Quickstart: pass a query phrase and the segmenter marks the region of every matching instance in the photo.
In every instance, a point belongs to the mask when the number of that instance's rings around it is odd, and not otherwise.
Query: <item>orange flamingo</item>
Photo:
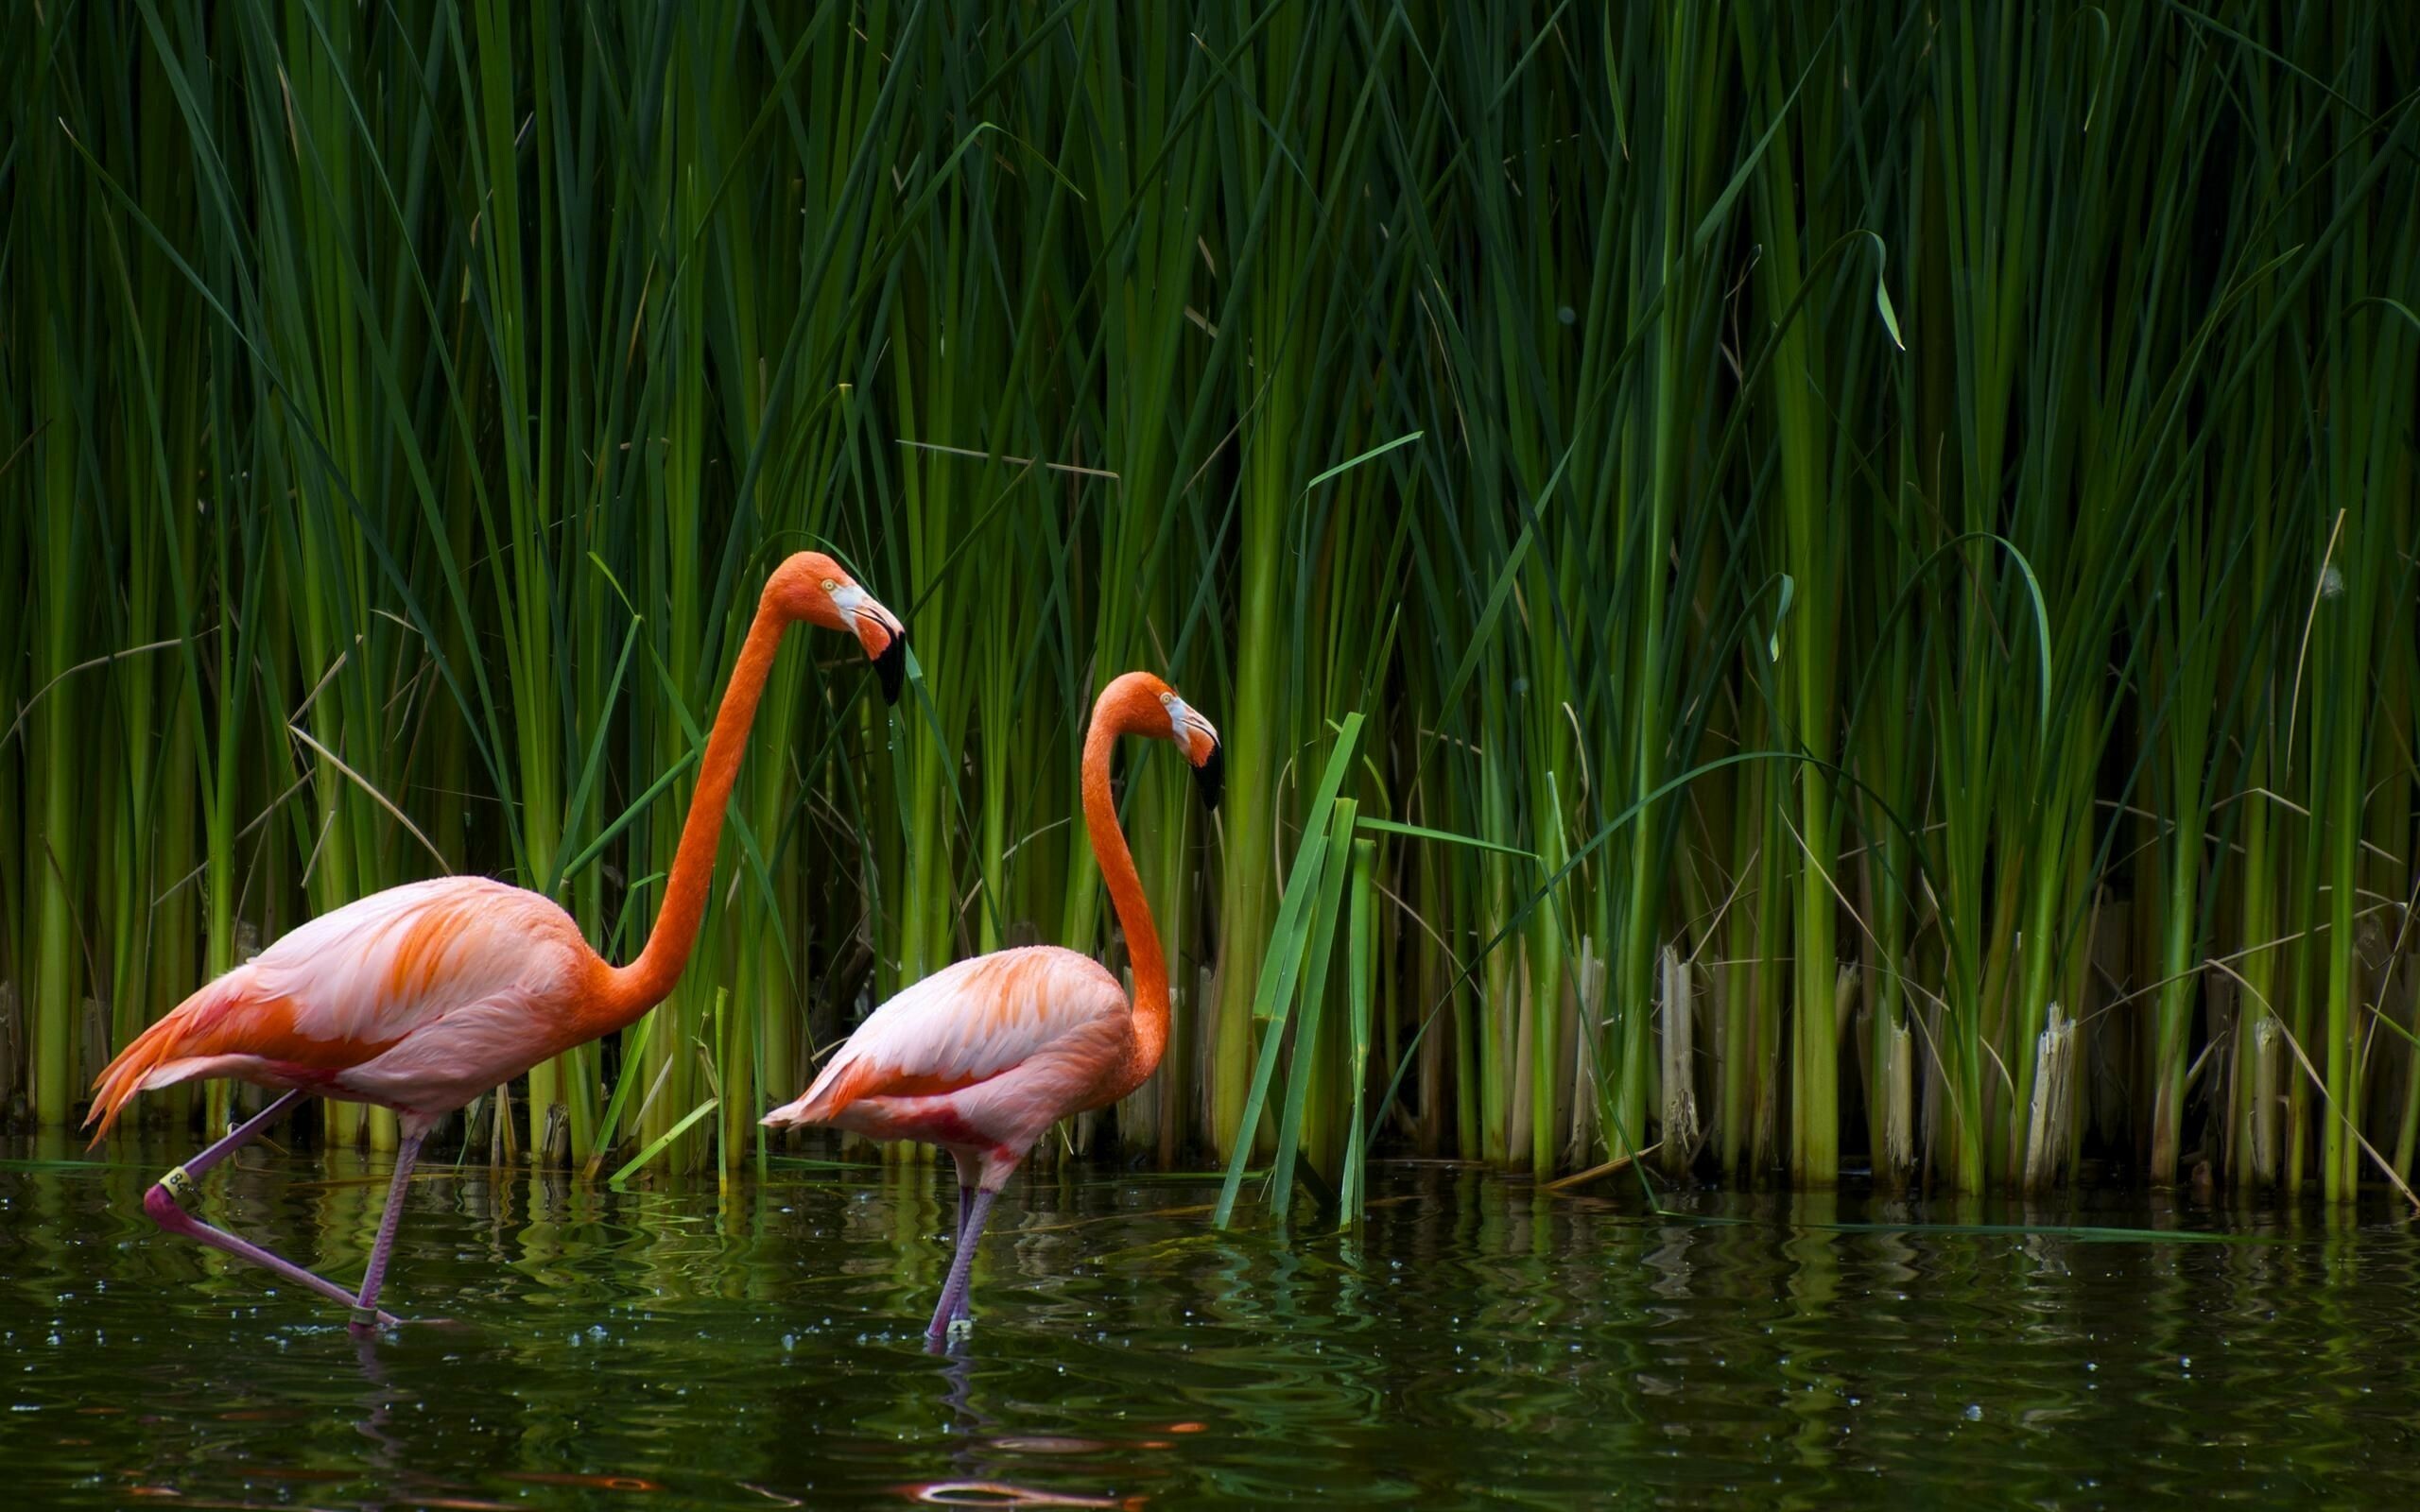
[[[1062,1117],[1108,1106],[1147,1081],[1162,1057],[1169,1024],[1168,977],[1162,946],[1110,793],[1110,761],[1117,736],[1134,734],[1171,740],[1186,754],[1209,807],[1219,801],[1222,766],[1217,730],[1156,676],[1132,671],[1109,683],[1095,704],[1081,760],[1081,797],[1089,835],[1128,946],[1135,987],[1132,1003],[1109,971],[1088,956],[1057,946],[1009,949],[959,962],[905,989],[878,1007],[825,1066],[804,1096],[764,1117],[769,1127],[830,1125],[883,1141],[916,1140],[946,1149],[956,1160],[959,1183],[959,1226],[951,1270],[926,1333],[935,1342],[966,1318],[971,1262],[994,1198],[1035,1142]]]
[[[98,1076],[87,1125],[98,1120],[97,1145],[135,1093],[199,1077],[231,1076],[285,1095],[147,1190],[144,1211],[164,1229],[228,1252],[347,1306],[356,1331],[398,1321],[375,1308],[410,1172],[425,1136],[438,1120],[544,1059],[631,1024],[667,996],[687,964],[704,909],[726,808],[761,694],[786,629],[797,621],[856,634],[894,703],[905,667],[903,626],[828,557],[808,551],[786,558],[768,582],[717,714],[658,917],[639,958],[617,969],[592,951],[573,919],[548,897],[483,878],[449,877],[386,889],[309,922],[197,992],[134,1040]],[[355,1294],[198,1218],[190,1211],[197,1177],[257,1134],[301,1097],[313,1095],[386,1107],[397,1112],[402,1132],[387,1203],[361,1289]]]

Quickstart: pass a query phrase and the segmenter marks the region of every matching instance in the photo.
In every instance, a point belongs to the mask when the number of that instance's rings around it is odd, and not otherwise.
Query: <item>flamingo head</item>
[[[1171,688],[1161,682],[1154,691],[1167,722],[1165,735],[1176,745],[1195,770],[1198,790],[1205,808],[1216,811],[1223,796],[1223,753],[1216,728]]]
[[[834,558],[821,552],[807,551],[792,555],[778,568],[767,592],[791,618],[856,636],[873,663],[887,701],[896,704],[904,679],[907,634],[901,621],[863,589]]]

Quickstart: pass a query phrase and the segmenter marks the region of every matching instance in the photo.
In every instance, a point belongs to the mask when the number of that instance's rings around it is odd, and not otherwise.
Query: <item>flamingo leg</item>
[[[398,1226],[410,1174],[424,1140],[420,1134],[407,1135],[400,1142],[386,1206],[360,1292],[352,1308],[349,1328],[357,1333],[369,1332],[378,1327],[382,1318],[375,1306]]]
[[[188,1177],[199,1177],[262,1132],[306,1094],[300,1089],[286,1091],[240,1125],[232,1126],[226,1135],[163,1178],[163,1184],[173,1184],[180,1172]]]
[[[964,1315],[959,1310],[966,1305],[972,1262],[997,1193],[988,1188],[976,1192],[965,1226],[961,1231],[944,1290],[927,1330],[927,1339],[937,1345],[947,1336],[952,1319]]]
[[[980,1183],[980,1162],[960,1149],[951,1149],[959,1178],[959,1202],[957,1225],[954,1233],[954,1242],[963,1245],[969,1212]],[[952,1317],[953,1321],[971,1320],[971,1309],[966,1296],[961,1293]]]
[[[265,1249],[195,1217],[184,1205],[199,1195],[193,1180],[259,1134],[305,1093],[298,1090],[286,1093],[187,1162],[168,1172],[145,1194],[144,1211],[162,1230],[228,1253],[351,1308],[356,1299],[340,1287]],[[383,1322],[396,1321],[380,1314]]]
[[[962,1182],[959,1190],[959,1215],[957,1228],[957,1245],[961,1250],[966,1246],[968,1217],[977,1195],[977,1187]],[[951,1315],[951,1321],[971,1321],[971,1307],[967,1288],[961,1288],[954,1311]]]

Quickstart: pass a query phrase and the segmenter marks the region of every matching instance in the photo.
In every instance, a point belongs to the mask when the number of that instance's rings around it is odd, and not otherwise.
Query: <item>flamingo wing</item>
[[[485,1022],[504,1006],[558,1004],[580,978],[582,941],[568,916],[544,897],[483,878],[448,878],[386,889],[314,919],[198,991],[141,1034],[100,1073],[87,1124],[98,1120],[97,1143],[136,1092],[202,1076],[230,1075],[272,1086],[306,1086],[343,1096],[345,1074],[380,1059],[454,1013]]]
[[[776,1127],[827,1122],[853,1104],[868,1098],[938,1096],[988,1082],[1073,1041],[1097,1040],[1104,1029],[1131,1024],[1132,1010],[1124,989],[1104,967],[1091,958],[1059,947],[1028,947],[1000,951],[956,964],[899,992],[877,1008],[830,1060],[802,1098],[768,1115],[764,1122]]]

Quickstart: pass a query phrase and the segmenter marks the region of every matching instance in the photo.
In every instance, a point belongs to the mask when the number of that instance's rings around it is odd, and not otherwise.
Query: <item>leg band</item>
[[[165,1191],[181,1209],[190,1211],[199,1195],[197,1185],[184,1165],[179,1165],[161,1177],[156,1184]]]

